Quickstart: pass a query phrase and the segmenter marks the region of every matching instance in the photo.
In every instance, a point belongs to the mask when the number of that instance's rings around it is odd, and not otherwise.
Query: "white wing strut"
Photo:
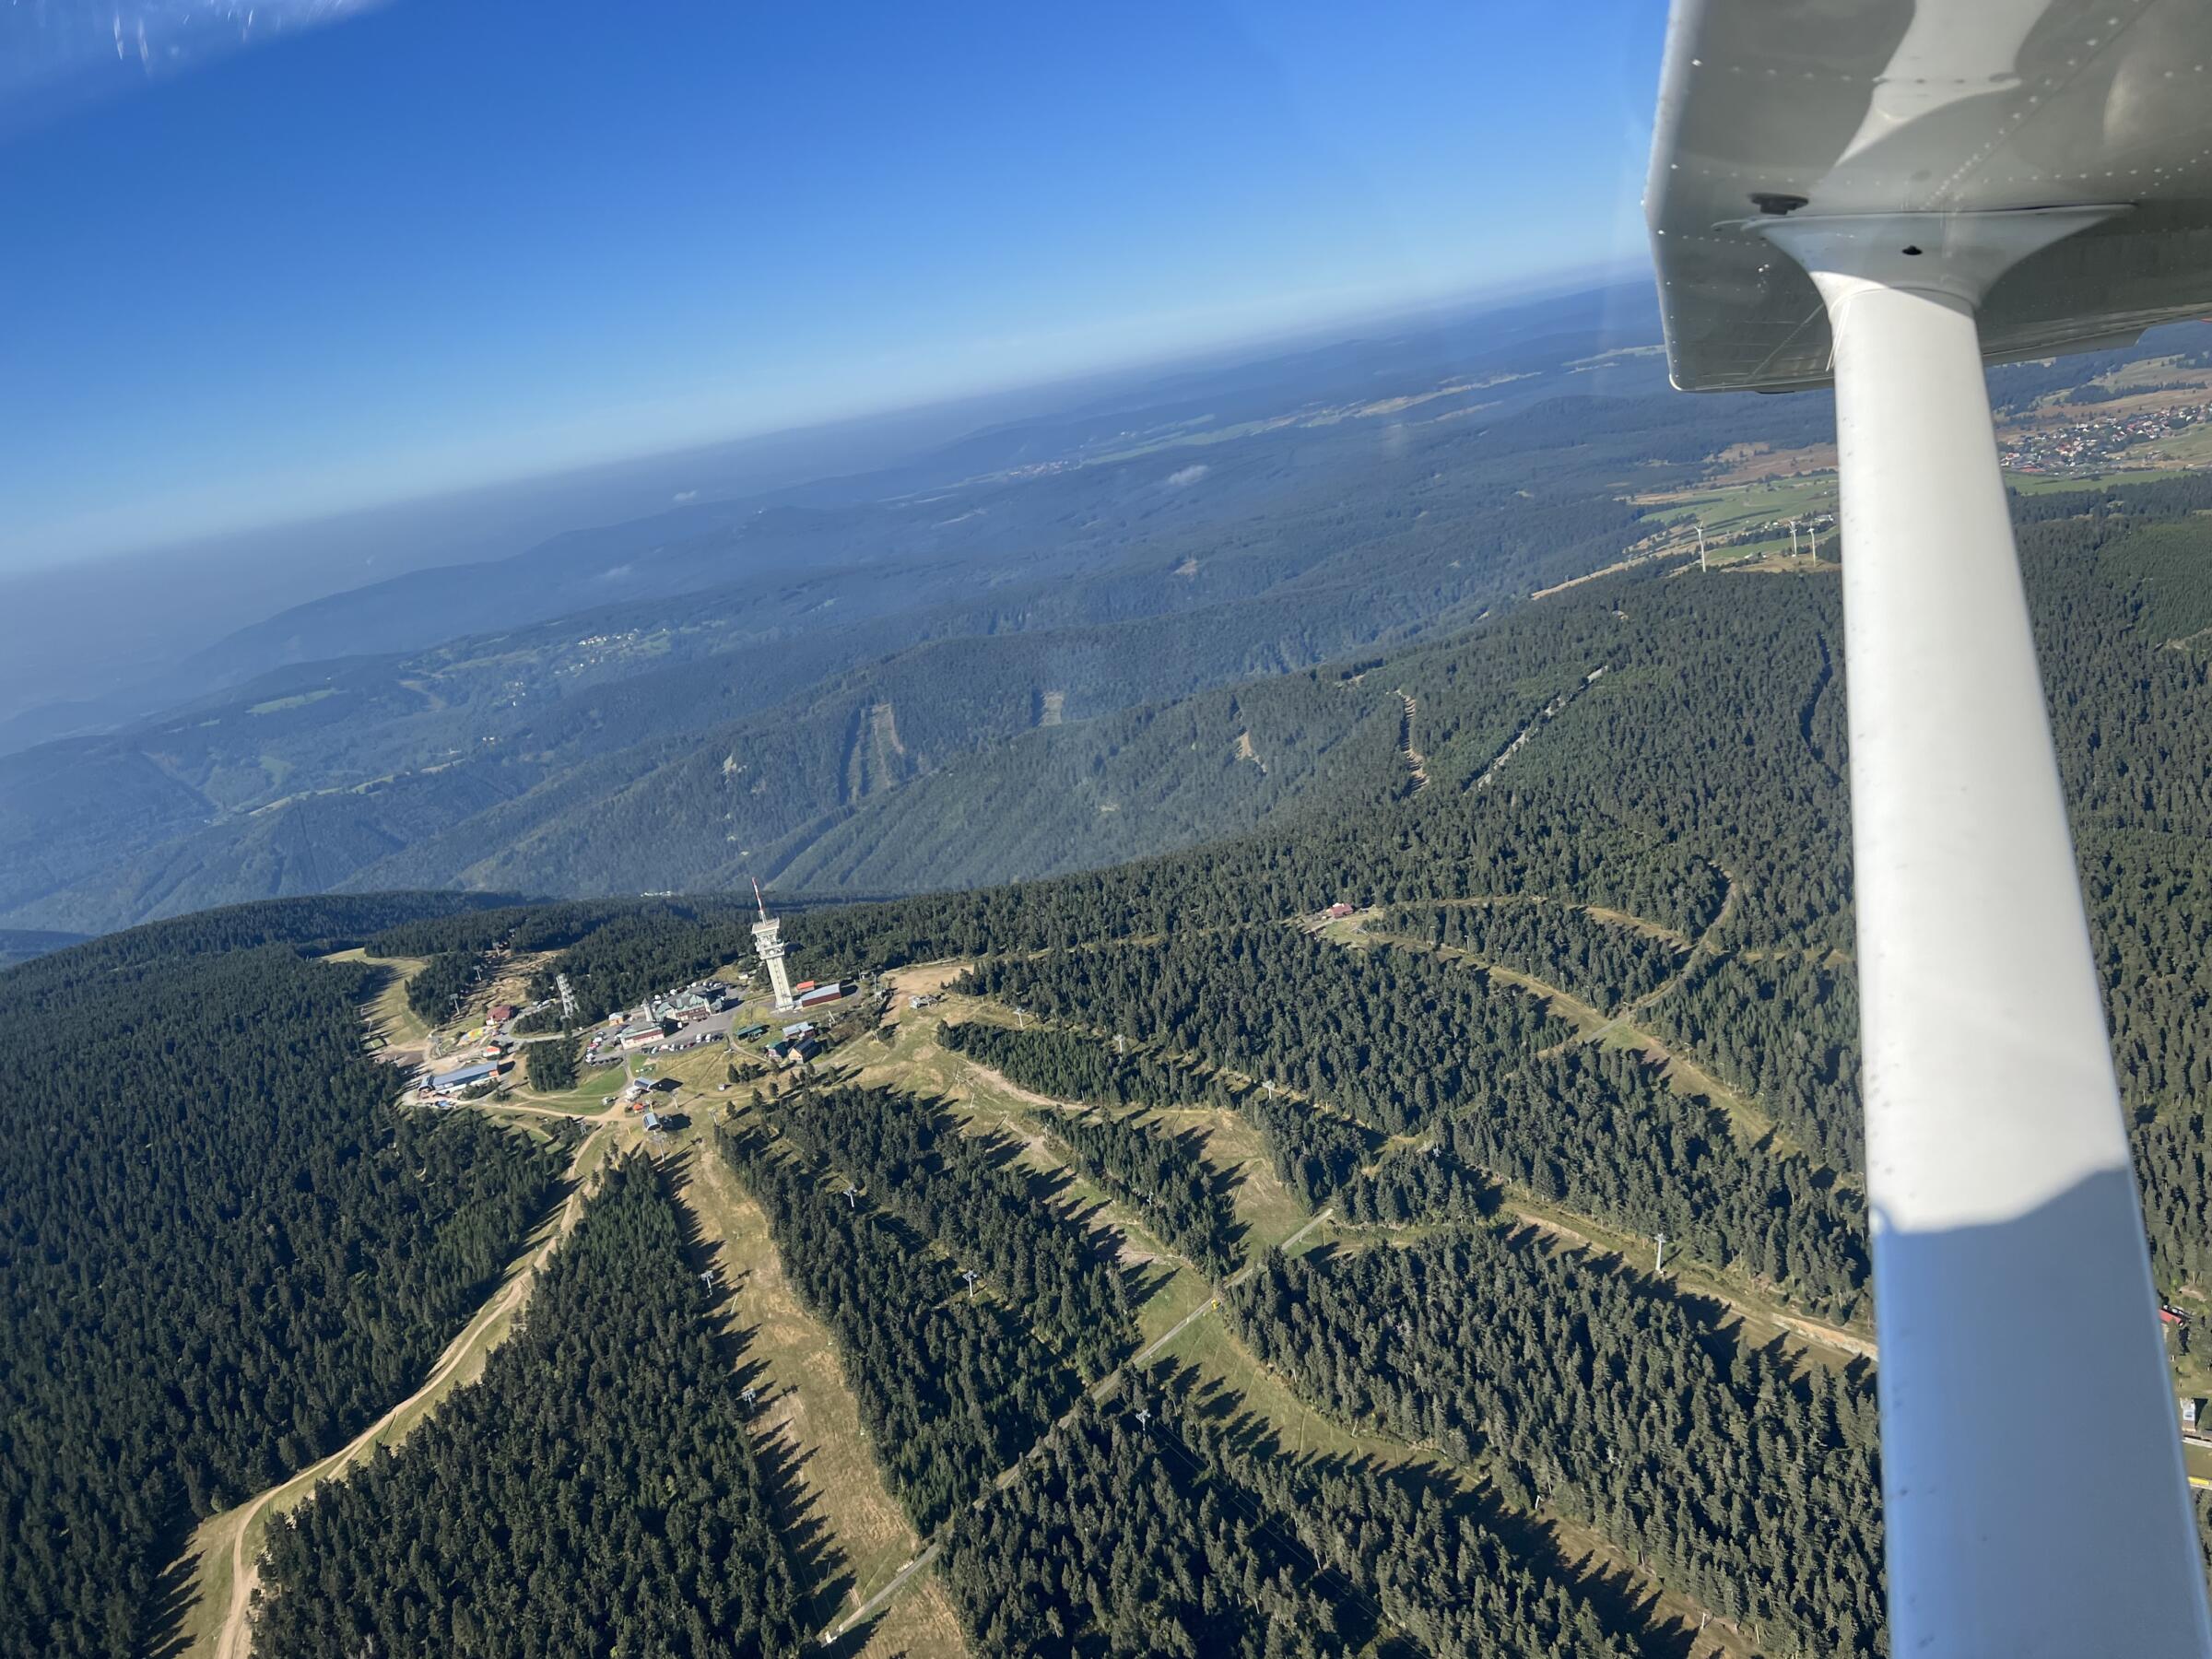
[[[1923,0],[1919,6],[1835,0],[1678,4],[1673,21],[1649,206],[1677,382],[1774,388],[1834,381],[1840,451],[1854,860],[1892,1652],[1898,1655],[2206,1655],[2212,1634],[2123,1115],[1987,403],[1983,363],[1991,351],[2088,343],[2212,298],[2202,161],[2208,87],[2146,127],[2119,93],[2212,54],[2212,11],[2152,3],[2089,8],[2037,0]]]

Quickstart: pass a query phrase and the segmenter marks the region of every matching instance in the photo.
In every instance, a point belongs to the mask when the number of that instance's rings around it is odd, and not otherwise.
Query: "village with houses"
[[[2162,446],[2171,445],[2212,417],[2212,402],[2145,407],[2078,420],[2027,425],[2005,433],[1999,457],[2006,471],[2029,476],[2070,476],[2123,467],[2154,469],[2175,460],[2201,460],[2201,443],[2191,443],[2183,455],[2169,456]]]

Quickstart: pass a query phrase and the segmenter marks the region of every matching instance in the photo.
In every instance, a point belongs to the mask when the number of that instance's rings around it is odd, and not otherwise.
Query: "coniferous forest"
[[[1500,1485],[1523,1504],[1547,1504],[1632,1548],[1723,1617],[1757,1625],[1782,1651],[1871,1652],[1881,1622],[1875,1400],[1871,1387],[1818,1369],[1799,1377],[1761,1353],[1714,1347],[1673,1299],[1519,1236],[1470,1229],[1400,1248],[1267,1260],[1229,1296],[1232,1319],[1255,1353],[1335,1410],[1441,1446],[1458,1461],[1491,1457]]]
[[[1241,1261],[1232,1207],[1220,1175],[1205,1161],[1189,1135],[1177,1135],[1135,1116],[1095,1111],[1053,1117],[1041,1126],[1086,1174],[1143,1210],[1146,1223],[1174,1249],[1217,1277],[1231,1271]],[[1077,1100],[1163,1103],[1182,1097],[1226,1104],[1232,1098],[1218,1076],[1201,1078],[1141,1055],[1126,1058],[1072,1033],[1043,1029],[1027,1032],[977,1022],[946,1027],[945,1046],[1000,1070],[1019,1086]]]
[[[1403,699],[1404,724],[1355,768],[1357,799],[1313,798],[1236,838],[1048,880],[870,902],[784,907],[793,965],[818,978],[929,967],[949,1018],[890,997],[897,1029],[728,1104],[707,1146],[758,1204],[793,1294],[831,1340],[888,1490],[927,1538],[972,1653],[1612,1654],[1652,1640],[1633,1598],[1664,1586],[1761,1653],[1882,1653],[1882,1506],[1869,1320],[1840,606],[1832,569],[1700,573],[1663,559],[1496,612],[1472,629],[1322,671],[1299,695]],[[559,1193],[559,1155],[478,1112],[394,1110],[398,1077],[364,1050],[360,1017],[395,959],[425,962],[407,996],[433,1018],[518,954],[570,977],[591,1018],[750,955],[751,895],[483,906],[406,896],[241,907],[65,948],[0,975],[0,1017],[18,1038],[0,1248],[0,1653],[135,1653],[156,1634],[163,1573],[191,1526],[331,1451],[417,1382]],[[399,1453],[318,1498],[273,1545],[263,1652],[329,1652],[785,1651],[799,1630],[792,1561],[725,1385],[730,1366],[657,1171],[623,1165],[548,1267],[519,1335]],[[2212,585],[2211,485],[2194,479],[2023,498],[2021,541],[2160,1291],[2212,1293]],[[1373,1457],[1288,1452],[1267,1413],[1297,1410],[1375,1450]],[[1208,1374],[1134,1357],[1187,1309],[1203,1320]],[[1189,1293],[1167,1316],[1123,1253],[1134,1222]],[[1045,1101],[982,1112],[940,1081],[982,1069]],[[1551,1523],[1617,1561],[1630,1595],[1545,1542]],[[560,1039],[527,1050],[532,1083],[560,1088],[573,1048]],[[909,1088],[840,1075],[924,1056],[941,1068]],[[1253,1159],[1236,1175],[1191,1128],[1195,1108]],[[1253,1187],[1265,1184],[1278,1230],[1248,1237]]]
[[[750,1127],[718,1135],[715,1145],[763,1209],[784,1268],[801,1299],[834,1333],[885,1478],[918,1528],[928,1531],[980,1494],[996,1475],[1024,1454],[1078,1394],[1075,1376],[995,1299],[973,1296],[953,1264],[891,1213],[815,1168],[782,1140]]]
[[[1095,1380],[1135,1343],[1127,1286],[1112,1255],[1112,1241],[1092,1235],[1069,1210],[1053,1206],[1037,1180],[1016,1160],[1017,1148],[1004,1140],[967,1135],[926,1101],[877,1088],[805,1090],[780,1102],[778,1128],[818,1162],[861,1186],[870,1200],[952,1253],[961,1272],[973,1269],[992,1289],[1023,1312],[1031,1329],[1088,1380]]]
[[[499,1275],[550,1197],[559,1167],[549,1151],[474,1115],[394,1112],[394,1074],[365,1052],[359,1006],[382,971],[302,955],[386,924],[394,906],[381,900],[300,900],[158,924],[49,957],[0,977],[0,1016],[31,1089],[9,1088],[0,1182],[7,1196],[0,1305],[0,1653],[133,1654],[147,1642],[159,1579],[193,1522],[253,1495],[335,1449],[418,1381]]]
[[[1500,1207],[1518,1194],[1732,1271],[1810,1315],[1863,1321],[1868,1284],[1861,1200],[1840,611],[1830,575],[1677,578],[1646,570],[1512,614],[1464,643],[1414,649],[1387,668],[1418,707],[1426,779],[1394,804],[1051,882],[794,913],[794,952],[854,971],[949,959],[973,964],[963,989],[1028,1011],[1031,1030],[949,1039],[1023,1088],[1111,1109],[1226,1103],[1252,1119],[1288,1191],[1356,1227],[1442,1229],[1407,1252],[1346,1244],[1308,1269],[1272,1266],[1237,1291],[1239,1310],[1282,1273],[1359,1273],[1445,1249],[1528,1254],[1499,1241]],[[2171,534],[2208,496],[2192,481],[2024,501],[2021,536],[2138,1156],[2154,1262],[2170,1294],[2203,1277],[2212,1193],[2203,1138],[2212,1042],[2197,1016],[2212,921],[2212,865],[2198,758],[2212,724],[2201,584],[2175,582]],[[1689,1423],[1739,1424],[1728,1500],[1671,1455],[1595,1481],[1578,1472],[1572,1424],[1543,1439],[1541,1405],[1481,1380],[1532,1375],[1549,1324],[1530,1324],[1493,1373],[1422,1362],[1432,1386],[1410,1395],[1361,1369],[1403,1288],[1379,1277],[1328,1305],[1367,1323],[1239,1315],[1247,1340],[1317,1404],[1421,1439],[1478,1395],[1526,1419],[1518,1450],[1503,1420],[1466,1428],[1465,1456],[1508,1459],[1520,1500],[1572,1505],[1664,1578],[1783,1651],[1879,1649],[1878,1510],[1866,1379],[1785,1373],[1705,1334],[1701,1313],[1653,1283],[1608,1294],[1606,1318],[1682,1320],[1664,1346]],[[1511,1330],[1513,1283],[1497,1273],[1459,1328]],[[1759,1512],[1765,1471],[1805,1466],[1842,1484],[1788,1488],[1783,1511]],[[1629,1045],[1592,1043],[1550,985],[1595,1011]],[[667,959],[710,949],[703,926],[672,939]],[[1340,899],[1361,913],[1324,933],[1314,914]],[[1571,1403],[1588,1384],[1555,1377],[1547,1398]]]
[[[637,1154],[609,1168],[574,1230],[546,1267],[517,1333],[491,1355],[480,1382],[457,1391],[396,1452],[383,1451],[272,1529],[254,1652],[272,1656],[388,1653],[769,1656],[796,1653],[807,1639],[797,1571],[775,1519],[768,1478],[756,1456],[733,1362],[687,1248],[687,1220],[655,1163]]]

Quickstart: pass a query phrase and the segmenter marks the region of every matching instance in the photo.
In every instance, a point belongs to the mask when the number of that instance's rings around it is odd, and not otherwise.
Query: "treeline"
[[[1578,908],[1563,904],[1499,901],[1393,910],[1384,920],[1383,929],[1467,952],[1485,962],[1517,971],[1559,987],[1608,1013],[1657,989],[1677,971],[1686,954],[1681,945],[1624,924],[1601,921]]]
[[[1173,1249],[1217,1280],[1242,1265],[1239,1229],[1224,1180],[1204,1160],[1195,1133],[1177,1134],[1156,1123],[1094,1111],[1077,1115],[1047,1113],[1037,1120],[1045,1135],[1063,1147],[1085,1173],[1138,1210],[1146,1225]]]
[[[1276,1096],[1265,1088],[1231,1080],[1219,1069],[1206,1069],[1172,1055],[1112,1053],[1100,1040],[1075,1031],[1038,1025],[1017,1030],[976,1021],[944,1027],[941,1041],[1000,1071],[1018,1087],[1062,1099],[1092,1103],[1164,1107],[1193,1103],[1239,1109],[1260,1129],[1277,1178],[1310,1209],[1317,1208],[1347,1182],[1381,1139],[1377,1135],[1324,1108]]]
[[[752,1447],[737,1379],[687,1250],[688,1225],[653,1161],[635,1155],[611,1167],[574,1231],[547,1264],[514,1334],[490,1356],[479,1382],[456,1390],[404,1443],[316,1492],[271,1530],[254,1628],[254,1652],[265,1655],[647,1653],[733,1658],[795,1654],[808,1640],[798,1569],[772,1518],[773,1493]]]
[[[26,1087],[6,1092],[0,1176],[8,1198],[0,1237],[0,1653],[128,1655],[152,1646],[155,1580],[194,1520],[238,1503],[333,1451],[416,1384],[511,1257],[549,1196],[559,1164],[549,1149],[474,1115],[395,1113],[386,1104],[397,1077],[365,1053],[359,1004],[382,971],[305,959],[282,944],[195,958],[241,935],[237,916],[175,932],[171,959],[128,967],[134,947],[100,941],[0,978],[0,1016]],[[347,905],[290,911],[318,931]]]
[[[489,900],[479,895],[439,892],[391,892],[356,896],[328,895],[253,901],[146,924],[51,952],[0,973],[0,994],[12,1010],[27,1012],[70,1006],[129,971],[279,944],[322,954],[366,945],[374,935],[408,921],[467,912]]]
[[[601,988],[591,982],[587,965],[595,960],[618,962],[643,940],[664,948],[682,931],[694,933],[709,920],[738,914],[737,900],[707,900],[677,901],[572,901],[502,907],[415,921],[383,930],[370,941],[367,953],[373,957],[424,957],[429,959],[408,986],[407,1002],[417,1015],[434,1023],[446,1018],[456,996],[465,997],[484,978],[494,951],[525,955],[578,948],[611,929],[613,936],[582,954],[582,962],[571,973],[579,994]],[[552,972],[538,973],[531,990],[539,998],[552,994]],[[637,998],[608,1000],[597,1012],[605,1014]]]
[[[1038,1178],[1016,1160],[1017,1147],[1000,1138],[968,1135],[934,1103],[885,1089],[831,1087],[782,1096],[775,1107],[776,1126],[826,1167],[841,1171],[864,1186],[869,1197],[959,1256],[958,1267],[980,1273],[986,1287],[1019,1309],[1032,1330],[1087,1379],[1098,1378],[1136,1344],[1136,1332],[1128,1290],[1108,1241],[1048,1202]]]
[[[1162,1432],[1178,1434],[1216,1478],[1245,1488],[1266,1512],[1289,1527],[1318,1565],[1340,1576],[1377,1609],[1394,1630],[1433,1653],[1622,1659],[1639,1651],[1635,1643],[1609,1634],[1583,1591],[1507,1543],[1464,1495],[1422,1472],[1385,1469],[1364,1462],[1292,1455],[1273,1437],[1254,1438],[1249,1429],[1168,1382],[1147,1393],[1165,1419]]]
[[[1245,1098],[1244,1110],[1263,1133],[1276,1175],[1307,1209],[1317,1211],[1350,1182],[1381,1143],[1380,1135],[1316,1104],[1254,1090]]]
[[[1487,974],[1394,947],[1345,950],[1287,926],[1259,926],[1218,934],[1177,934],[1164,941],[980,962],[963,982],[964,989],[1039,1007],[1056,1018],[1096,1028],[1124,1030],[1333,1102],[1386,1134],[1418,1130],[1468,1097],[1489,1075],[1572,1034],[1568,1027],[1520,992],[1493,991]]]
[[[850,1200],[775,1139],[751,1126],[715,1131],[714,1146],[763,1209],[783,1271],[802,1301],[837,1338],[876,1459],[916,1528],[925,1534],[986,1489],[996,1474],[1028,1452],[1080,1393],[1073,1373],[1015,1321],[996,1298],[971,1298],[951,1262],[926,1250],[926,1241],[875,1202]]]
[[[1692,962],[1678,984],[1640,1016],[1663,1039],[1688,1049],[1724,1082],[1753,1098],[1818,1159],[1841,1171],[1864,1168],[1856,982],[1849,968],[1797,953],[1756,960],[1730,955],[1702,957]]]
[[[1870,1274],[1861,1195],[1806,1161],[1740,1144],[1724,1113],[1704,1099],[1677,1094],[1640,1054],[1583,1047],[1531,1061],[1522,1071],[1497,1078],[1482,1104],[1444,1120],[1428,1156],[1406,1154],[1386,1159],[1346,1195],[1351,1219],[1400,1223],[1448,1215],[1482,1215],[1494,1206],[1485,1170],[1536,1195],[1646,1238],[1664,1231],[1674,1243],[1714,1265],[1735,1265],[1785,1290],[1801,1305],[1844,1319],[1859,1308]]]
[[[460,951],[478,955],[503,947],[528,954],[571,947],[607,923],[645,908],[637,900],[581,900],[505,905],[404,923],[381,931],[369,942],[368,954],[376,957],[427,957]]]
[[[979,1021],[945,1025],[938,1039],[946,1046],[1001,1073],[1020,1088],[1068,1101],[1111,1106],[1234,1106],[1237,1093],[1218,1074],[1145,1052],[1124,1053],[1111,1052],[1096,1039],[1076,1032],[1040,1026],[1016,1030]]]
[[[626,907],[564,950],[557,968],[567,972],[584,1018],[592,1020],[636,1005],[652,993],[689,982],[729,962],[751,959],[755,951],[749,929],[756,914],[749,893],[743,898],[695,898],[650,901]],[[553,994],[553,969],[547,969],[531,983],[533,997]]]
[[[1794,1376],[1781,1360],[1695,1326],[1678,1302],[1583,1259],[1548,1252],[1527,1232],[1511,1239],[1477,1228],[1435,1234],[1406,1248],[1288,1258],[1269,1251],[1252,1277],[1228,1289],[1224,1301],[1248,1347],[1325,1409],[1439,1446],[1458,1462],[1483,1457],[1516,1505],[1544,1504],[1594,1527],[1724,1618],[1749,1622],[1761,1646],[1826,1653],[1875,1653],[1883,1647],[1876,1407],[1872,1383],[1813,1367]]]
[[[426,960],[420,970],[406,983],[406,999],[410,1010],[426,1022],[435,1027],[447,1021],[458,1001],[465,1000],[485,975],[487,965],[482,953],[471,947],[439,952]]]

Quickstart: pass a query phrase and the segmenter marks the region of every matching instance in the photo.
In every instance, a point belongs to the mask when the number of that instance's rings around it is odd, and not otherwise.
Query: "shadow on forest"
[[[749,1276],[730,1275],[719,1269],[687,1196],[702,1147],[691,1146],[656,1156],[677,1202],[685,1263],[697,1277],[713,1270],[711,1283],[702,1280],[706,1314],[730,1366],[733,1405],[745,1415],[754,1454],[778,1525],[807,1598],[809,1626],[818,1630],[828,1623],[854,1590],[853,1569],[801,1476],[812,1453],[801,1453],[784,1435],[767,1426],[773,1408],[788,1391],[771,1387],[766,1364],[749,1352],[759,1327],[740,1326],[734,1317],[735,1296]],[[758,1392],[749,1407],[743,1403],[742,1392],[749,1386]],[[841,1641],[831,1652],[858,1652]]]
[[[200,1604],[194,1583],[195,1558],[181,1550],[158,1580],[148,1599],[149,1612],[146,1627],[149,1633],[138,1649],[151,1659],[182,1659],[189,1645],[184,1634],[184,1622],[189,1613]]]
[[[1320,1481],[1359,1474],[1441,1507],[1445,1514],[1489,1530],[1524,1566],[1581,1594],[1606,1629],[1632,1641],[1640,1652],[1687,1659],[1696,1645],[1697,1630],[1681,1618],[1662,1610],[1658,1594],[1626,1565],[1570,1557],[1549,1522],[1507,1505],[1487,1477],[1472,1468],[1449,1465],[1438,1454],[1414,1449],[1414,1462],[1388,1462],[1369,1454],[1295,1452],[1283,1445],[1279,1430],[1223,1380],[1205,1378],[1194,1365],[1162,1361],[1149,1368],[1147,1382],[1132,1384],[1178,1397],[1182,1413],[1200,1421],[1238,1456]],[[1300,1537],[1299,1547],[1327,1577],[1386,1623],[1389,1617],[1334,1563],[1323,1563]],[[1284,1517],[1279,1526],[1289,1533],[1292,1524]]]
[[[1742,1340],[1744,1312],[1722,1298],[1657,1276],[1637,1263],[1602,1247],[1565,1241],[1529,1223],[1507,1234],[1513,1246],[1571,1255],[1592,1269],[1632,1285],[1640,1295],[1681,1308],[1688,1316],[1698,1344],[1717,1359],[1732,1361],[1747,1353],[1772,1362],[1781,1373],[1802,1384],[1809,1360],[1806,1348],[1781,1330],[1762,1343],[1749,1344]],[[1877,1367],[1874,1360],[1858,1355],[1834,1368],[1854,1383],[1871,1386]]]

